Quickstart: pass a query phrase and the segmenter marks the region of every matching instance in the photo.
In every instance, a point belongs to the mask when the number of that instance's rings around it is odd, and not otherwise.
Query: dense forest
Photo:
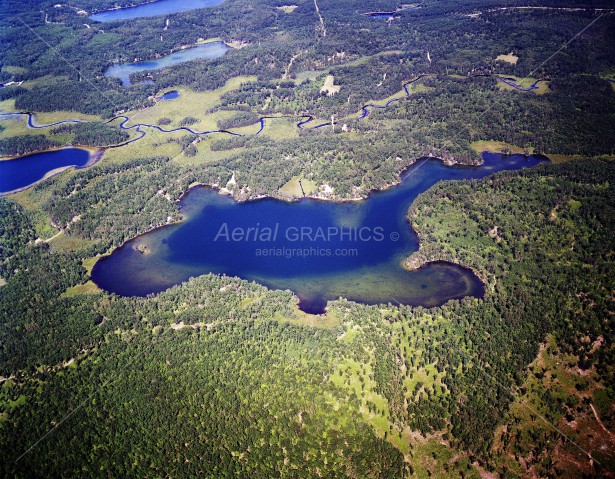
[[[603,321],[612,310],[613,266],[613,163],[606,161],[584,161],[501,174],[481,180],[442,184],[423,194],[410,209],[410,218],[424,244],[421,253],[428,260],[449,259],[471,267],[488,283],[486,298],[452,302],[432,309],[389,306],[384,317],[378,308],[340,301],[331,303],[327,316],[338,319],[324,329],[303,325],[292,294],[225,277],[206,275],[152,298],[121,298],[101,293],[94,295],[56,295],[88,278],[78,259],[92,251],[55,252],[46,245],[35,245],[28,212],[2,199],[4,270],[7,284],[0,289],[2,313],[2,375],[15,377],[4,382],[1,391],[5,415],[0,431],[6,458],[4,474],[22,476],[41,474],[95,476],[101,469],[112,475],[211,475],[222,477],[248,473],[253,477],[312,477],[317,469],[332,477],[360,470],[360,477],[403,477],[408,471],[431,470],[408,450],[405,460],[393,446],[403,441],[406,425],[426,437],[444,430],[447,444],[489,467],[497,467],[499,457],[491,448],[493,433],[547,332],[554,334],[562,350],[581,356],[583,370],[596,370],[598,386],[612,392],[612,324]],[[12,462],[68,411],[80,407],[54,434],[53,441],[44,441],[18,462]],[[608,456],[593,450],[599,467],[613,467]],[[606,338],[606,346],[596,351],[584,339]],[[558,421],[562,414],[556,403],[549,412],[550,421]],[[599,410],[604,423],[614,424],[609,408]],[[110,227],[118,235],[127,230],[122,223]],[[122,204],[122,195],[108,201]]]

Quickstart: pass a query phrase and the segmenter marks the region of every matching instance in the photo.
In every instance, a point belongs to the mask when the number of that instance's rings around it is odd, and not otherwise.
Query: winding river
[[[275,289],[291,289],[299,296],[301,310],[312,313],[322,313],[328,300],[343,297],[366,304],[395,303],[429,306],[439,305],[451,299],[483,295],[483,285],[471,271],[450,263],[432,263],[416,271],[407,271],[401,265],[402,261],[418,248],[418,241],[405,219],[408,207],[417,196],[439,181],[479,178],[498,171],[531,167],[547,160],[543,157],[505,156],[485,153],[483,165],[477,167],[447,166],[437,159],[420,159],[404,174],[400,184],[385,191],[372,193],[367,200],[341,203],[306,199],[291,204],[270,198],[240,203],[209,188],[200,187],[192,190],[181,200],[181,208],[186,220],[179,224],[163,227],[129,241],[110,255],[98,261],[92,272],[93,281],[105,290],[126,296],[142,296],[159,292],[196,276],[208,273],[225,274],[256,281]]]
[[[538,84],[542,82],[549,81],[544,79],[539,79],[535,81],[530,85],[528,87],[524,87],[518,83],[516,78],[508,77],[496,76],[497,80],[501,81],[507,85],[516,89],[517,90],[525,92],[530,92],[539,89]]]
[[[120,129],[128,131],[133,130],[138,133],[138,136],[118,145],[113,146],[113,148],[123,146],[137,141],[146,135],[146,129],[153,129],[162,133],[171,133],[182,131],[201,136],[213,134],[224,134],[243,137],[247,135],[227,130],[212,130],[200,131],[187,127],[182,127],[166,129],[158,125],[145,123],[137,123],[129,126],[131,119],[125,115],[119,115],[107,121],[107,123],[120,120],[119,125]],[[67,120],[46,124],[38,124],[35,119],[35,115],[30,112],[17,112],[15,113],[0,113],[0,119],[10,119],[25,116],[27,120],[28,127],[35,129],[49,128],[63,124],[76,123],[82,122],[84,120]],[[408,87],[425,75],[421,75],[403,84],[404,97],[397,98],[390,100],[382,106],[371,103],[362,106],[360,115],[357,120],[365,119],[373,109],[384,109],[412,95]],[[324,127],[331,126],[331,122],[312,124],[316,122],[312,116],[308,115],[300,115],[301,120],[296,123],[296,127],[300,129],[319,129]],[[260,134],[265,127],[266,121],[268,119],[296,117],[296,115],[268,115],[258,119],[259,129],[254,135]],[[175,91],[169,91],[161,96],[158,100],[171,100],[178,97],[179,93]],[[341,121],[337,121],[333,123],[336,125]]]

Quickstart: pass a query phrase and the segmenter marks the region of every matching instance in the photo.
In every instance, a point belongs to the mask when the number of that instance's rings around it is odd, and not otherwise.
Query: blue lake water
[[[231,48],[222,42],[212,42],[184,49],[169,55],[156,59],[130,63],[119,64],[108,67],[104,73],[105,77],[115,77],[119,78],[124,86],[131,86],[130,77],[131,73],[160,69],[184,62],[199,59],[214,59],[222,56]]]
[[[36,153],[9,160],[4,160],[0,161],[0,193],[4,193],[28,186],[43,178],[49,172],[57,168],[69,166],[83,167],[87,164],[90,158],[90,154],[87,150],[76,148],[66,148],[58,150]]]
[[[160,100],[170,100],[178,98],[180,95],[180,94],[177,90],[173,90],[163,94],[162,96],[157,99]]]
[[[155,16],[181,12],[202,8],[217,6],[225,0],[159,0],[157,1],[133,7],[104,11],[91,15],[89,18],[96,21],[105,22]]]
[[[92,273],[93,281],[103,289],[125,296],[141,296],[162,291],[189,278],[211,272],[253,280],[276,289],[292,289],[299,297],[302,310],[313,313],[323,313],[327,300],[342,297],[367,304],[392,303],[432,306],[442,304],[450,299],[483,295],[483,285],[472,272],[450,263],[434,263],[415,271],[407,271],[401,265],[402,261],[418,248],[418,242],[406,219],[407,209],[417,196],[439,181],[479,178],[498,171],[530,167],[547,160],[541,157],[505,156],[486,153],[482,167],[448,167],[434,159],[419,160],[405,173],[401,184],[382,192],[376,192],[364,201],[339,203],[307,199],[292,203],[269,199],[239,203],[208,188],[197,188],[189,192],[180,203],[186,220],[180,224],[163,227],[134,239],[97,262]]]

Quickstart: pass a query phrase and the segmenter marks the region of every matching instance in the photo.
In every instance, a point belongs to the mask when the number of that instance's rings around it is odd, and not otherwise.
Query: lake
[[[231,48],[222,42],[212,42],[184,49],[166,56],[160,58],[131,63],[126,63],[109,66],[103,74],[107,77],[114,77],[119,78],[124,86],[130,86],[131,84],[129,76],[133,73],[152,70],[156,70],[175,65],[184,62],[199,59],[214,59],[222,56]]]
[[[478,167],[446,166],[437,159],[420,159],[404,173],[400,184],[385,191],[372,193],[366,201],[334,202],[306,199],[291,204],[271,198],[239,203],[205,186],[191,190],[180,202],[186,220],[180,224],[167,226],[133,239],[96,263],[91,277],[100,288],[125,296],[142,296],[159,292],[193,277],[211,272],[253,280],[275,289],[291,289],[299,296],[301,310],[312,313],[322,313],[328,300],[342,297],[366,304],[395,303],[429,306],[441,305],[449,299],[483,295],[483,285],[471,271],[449,263],[434,263],[415,271],[407,271],[401,265],[402,261],[418,248],[418,242],[406,219],[407,209],[417,196],[439,181],[479,178],[498,171],[530,167],[549,160],[542,157],[507,156],[485,153],[483,165]]]
[[[156,99],[160,101],[172,100],[178,98],[179,98],[180,94],[177,90],[173,90],[167,92],[160,96],[160,97]]]
[[[133,7],[124,8],[104,11],[90,15],[90,19],[101,22],[105,22],[155,16],[181,12],[202,8],[212,7],[220,4],[225,0],[159,0],[157,1],[148,3]]]
[[[56,169],[70,166],[83,167],[90,161],[90,151],[78,148],[65,148],[61,149],[30,154],[13,159],[0,161],[0,193],[4,193],[26,187],[44,178],[46,174]]]

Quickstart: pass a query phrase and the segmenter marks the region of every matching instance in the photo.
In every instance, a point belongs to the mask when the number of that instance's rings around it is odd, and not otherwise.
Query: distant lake
[[[191,277],[209,273],[225,274],[255,281],[275,289],[291,289],[299,296],[301,309],[313,313],[322,313],[328,300],[343,297],[366,304],[393,303],[430,306],[441,305],[449,299],[483,295],[483,285],[471,271],[449,263],[433,263],[413,273],[402,268],[401,262],[418,248],[418,242],[406,219],[407,209],[417,196],[439,181],[479,178],[501,170],[513,170],[536,165],[547,160],[541,157],[505,156],[486,153],[482,167],[448,167],[436,159],[421,159],[404,174],[402,183],[385,191],[373,193],[367,200],[343,203],[305,199],[291,204],[271,198],[239,203],[208,188],[197,188],[189,192],[181,202],[182,212],[187,219],[180,224],[163,227],[132,240],[97,262],[92,273],[93,281],[105,290],[126,296],[141,296],[162,291]],[[244,232],[244,237],[232,235],[237,231]]]
[[[0,161],[0,193],[4,193],[28,186],[43,178],[48,173],[55,169],[69,166],[82,167],[86,165],[90,158],[90,151],[77,148],[64,148],[57,150],[30,154],[14,159]]]
[[[154,2],[143,4],[138,6],[111,10],[104,11],[91,15],[89,18],[96,21],[105,22],[155,16],[181,12],[202,8],[217,6],[225,0],[159,0]]]
[[[211,59],[218,58],[224,55],[230,48],[222,42],[212,42],[184,49],[157,59],[148,60],[132,63],[126,63],[109,66],[103,74],[107,77],[115,77],[119,78],[124,86],[131,86],[130,77],[131,73],[160,69],[184,62],[199,59]]]

